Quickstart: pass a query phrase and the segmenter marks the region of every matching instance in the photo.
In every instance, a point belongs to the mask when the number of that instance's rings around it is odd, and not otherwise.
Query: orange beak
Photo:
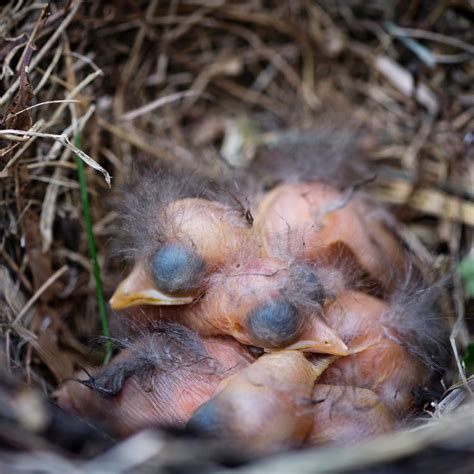
[[[156,289],[155,284],[142,264],[136,264],[129,276],[124,279],[119,285],[110,300],[111,308],[117,310],[129,307],[143,305],[181,305],[191,303],[195,298],[191,296],[170,296]]]
[[[297,350],[305,352],[310,352],[340,356],[345,356],[349,354],[349,349],[339,336],[319,317],[315,315],[311,315],[311,320],[307,328],[304,329],[299,341],[285,348],[285,350]]]

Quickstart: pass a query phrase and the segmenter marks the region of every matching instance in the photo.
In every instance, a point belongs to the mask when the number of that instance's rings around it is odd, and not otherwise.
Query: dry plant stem
[[[17,66],[17,71],[19,71],[22,64],[26,56],[29,52],[34,46],[34,42],[37,36],[38,32],[40,32],[44,25],[46,21],[47,17],[47,11],[50,5],[45,4],[41,12],[39,19],[35,25],[33,30],[21,56]]]
[[[64,265],[51,276],[35,293],[18,314],[15,319],[12,323],[12,326],[16,326],[22,318],[31,308],[38,299],[47,289],[52,284],[70,268],[66,265]]]
[[[70,102],[73,99],[89,84],[93,82],[97,77],[103,74],[102,70],[96,70],[90,74],[70,91],[66,96],[63,103],[59,106],[45,126],[46,129],[55,124]]]
[[[399,64],[388,57],[383,55],[378,55],[374,60],[374,68],[384,76],[394,87],[407,96],[415,99],[428,110],[429,114],[436,115],[439,111],[439,106],[437,98],[431,90],[423,83],[416,84],[412,74]]]
[[[122,72],[117,90],[116,97],[113,108],[115,117],[118,118],[123,114],[125,101],[124,98],[131,77],[135,74],[137,65],[139,60],[139,52],[145,39],[147,28],[146,22],[144,20],[135,38],[135,40],[129,55],[129,59]],[[145,14],[144,19],[152,17],[158,4],[158,0],[151,0],[149,3]]]
[[[56,202],[60,186],[56,182],[61,178],[63,171],[63,167],[59,166],[53,172],[52,181],[48,186],[42,204],[39,227],[42,238],[42,251],[46,252],[50,249],[53,238],[53,227],[56,211]],[[59,160],[49,164],[62,165],[67,164],[72,166],[73,171],[77,169],[77,167],[71,163],[66,163],[71,154],[70,150],[66,149],[65,148]]]
[[[53,237],[53,225],[56,205],[56,201],[60,186],[51,182],[46,191],[42,206],[40,221],[40,230],[43,240],[43,252],[49,250]],[[91,105],[85,114],[63,131],[63,135],[70,136],[75,129],[79,134],[95,111],[95,105]],[[63,153],[59,160],[51,163],[58,166],[53,175],[53,181],[58,180],[62,174],[62,169],[59,165],[63,165],[70,164],[66,162],[71,151],[65,148]],[[56,142],[46,156],[46,160],[50,161],[56,158],[62,148],[60,144]],[[72,164],[74,171],[78,168]]]
[[[474,55],[474,46],[457,38],[429,31],[419,29],[402,27],[396,27],[397,34],[409,36],[436,42],[450,45],[462,49],[471,54]]]
[[[8,254],[3,247],[0,251],[0,254],[5,261],[16,274],[22,283],[28,291],[32,293],[33,292],[33,288],[31,284],[19,267],[16,263]]]
[[[28,71],[32,71],[39,63],[45,54],[51,50],[52,46],[61,35],[62,33],[72,20],[76,14],[78,9],[82,2],[79,0],[73,5],[69,14],[54,32],[53,34],[38,53],[32,61]],[[2,105],[9,101],[13,95],[20,84],[20,79],[18,78],[10,87],[4,94],[0,99],[0,105]]]
[[[60,44],[56,49],[54,56],[47,68],[45,72],[43,73],[41,78],[34,90],[35,97],[47,83],[50,76],[53,70],[56,66],[62,54],[62,47]]]
[[[113,135],[135,147],[144,152],[149,154],[154,157],[165,162],[168,158],[166,154],[160,149],[151,145],[136,134],[132,133],[117,126],[111,124],[106,121],[99,116],[97,120],[99,126]]]
[[[91,167],[101,172],[104,176],[106,182],[110,187],[111,183],[111,175],[101,166],[89,156],[70,142],[67,136],[54,134],[26,131],[12,129],[0,130],[0,135],[7,139],[18,136],[23,137],[30,137],[49,138],[57,141],[77,155],[78,155],[80,159],[87,163]]]
[[[8,177],[8,169],[12,167],[16,162],[16,161],[22,157],[25,151],[34,141],[37,137],[32,137],[25,142],[15,154],[8,162],[0,173],[0,178]],[[45,122],[42,118],[32,126],[31,131],[35,132],[41,129]]]
[[[185,97],[193,97],[198,96],[202,94],[200,91],[189,90],[185,91],[167,95],[159,98],[143,106],[136,109],[130,111],[121,116],[120,119],[125,121],[128,120],[132,120],[142,115],[147,114],[156,109]]]
[[[426,425],[414,430],[398,432],[343,449],[339,446],[310,450],[300,453],[276,456],[253,464],[235,469],[220,469],[214,472],[221,474],[255,474],[269,471],[273,474],[285,474],[291,472],[306,474],[323,474],[343,472],[371,472],[374,466],[374,472],[388,472],[387,468],[383,469],[382,463],[392,461],[403,461],[404,457],[421,452],[425,447],[436,446],[438,442],[447,447],[463,435],[467,441],[472,434],[472,424],[465,418],[474,415],[473,405],[467,413],[460,413],[452,417],[447,417],[432,426]],[[468,471],[454,470],[458,472],[470,472]]]
[[[105,339],[105,352],[104,363],[106,363],[111,359],[112,353],[112,347],[110,337],[110,332],[103,290],[100,267],[98,261],[92,222],[89,199],[86,180],[84,163],[80,157],[76,155],[76,160],[81,199],[83,209],[83,213],[92,265],[96,288],[99,314],[101,323],[102,333]],[[74,144],[79,150],[81,145],[79,132],[74,132]]]
[[[376,187],[375,192],[377,198],[384,202],[399,205],[407,205],[412,208],[426,214],[445,218],[456,221],[458,220],[469,226],[474,226],[474,204],[469,200],[465,199],[461,199],[433,188],[420,188],[413,192],[413,184],[403,179],[382,179]]]
[[[92,104],[84,115],[77,119],[76,120],[78,124],[72,123],[65,129],[63,131],[61,135],[63,135],[67,137],[71,137],[74,131],[82,132],[83,129],[96,110],[96,105]],[[61,151],[62,147],[60,142],[55,142],[45,157],[45,161],[50,161],[55,160]]]
[[[461,284],[459,280],[459,277],[455,277],[455,295],[454,302],[456,309],[457,317],[452,329],[450,336],[450,341],[456,362],[460,378],[464,386],[465,386],[469,393],[473,393],[471,388],[468,383],[464,368],[457,348],[456,340],[464,324],[464,307],[463,302],[464,300],[462,296]]]
[[[11,115],[11,117],[14,117],[26,111],[45,105],[60,103],[67,103],[65,104],[72,103],[78,103],[81,101],[77,100],[52,100],[50,101],[42,102],[28,107],[17,112]]]
[[[388,30],[391,33],[401,41],[406,47],[414,52],[428,67],[432,68],[436,65],[436,61],[432,53],[428,49],[401,32],[396,25],[391,22],[386,22],[385,26]]]
[[[29,68],[36,97],[34,104],[59,99],[79,99],[77,124],[72,122],[60,102],[31,110],[34,125],[29,131],[64,135],[74,144],[73,133],[81,133],[82,150],[123,181],[136,158],[159,165],[171,162],[218,178],[223,168],[218,152],[224,119],[244,116],[262,125],[259,150],[272,156],[279,151],[267,150],[274,144],[295,151],[307,142],[297,136],[299,130],[317,129],[328,107],[341,107],[345,119],[357,107],[356,119],[365,123],[361,138],[368,151],[366,157],[377,169],[379,180],[366,191],[391,204],[406,227],[398,229],[411,253],[422,265],[427,279],[444,275],[450,263],[445,256],[448,242],[461,255],[468,251],[474,232],[474,208],[471,161],[473,96],[470,89],[472,68],[466,61],[454,69],[441,62],[460,60],[474,53],[472,42],[472,16],[465,10],[468,0],[436,1],[430,10],[426,2],[410,0],[404,9],[391,10],[390,2],[275,1],[259,2],[214,0],[157,2],[147,18],[144,11],[154,2],[82,2],[73,15],[79,0],[69,0],[49,18],[39,34],[34,35],[45,0],[15,0],[0,13],[0,35],[6,42],[0,46],[1,70],[5,87],[0,93],[3,109],[18,92],[14,70],[18,70],[30,42],[37,46]],[[7,211],[0,216],[9,241],[0,255],[13,283],[13,296],[24,291],[25,297],[7,312],[3,333],[7,362],[14,372],[25,366],[44,383],[58,376],[57,358],[80,364],[96,355],[73,345],[79,336],[97,336],[99,325],[90,253],[75,253],[87,244],[79,193],[71,188],[78,167],[69,150],[56,140],[16,135],[16,141],[7,141],[0,137],[5,146],[0,151],[0,198]],[[341,472],[392,469],[382,464],[404,449],[422,457],[412,463],[397,459],[398,466],[442,469],[431,456],[427,432],[410,434],[368,447],[322,449],[275,457],[259,465],[240,465],[228,470],[220,465],[222,448],[210,450],[203,440],[176,439],[156,432],[145,432],[117,444],[104,454],[84,459],[81,452],[70,457],[50,444],[44,449],[0,453],[0,471],[147,472],[170,469],[182,470],[206,462],[204,470],[234,472]],[[35,263],[32,245],[23,251],[20,224],[41,211],[34,250],[46,245],[53,269],[32,285],[28,270]],[[464,330],[459,309],[463,299],[450,286],[442,305],[452,330],[449,353],[456,352],[458,370],[463,379]],[[40,297],[13,327],[12,322],[46,279],[65,262],[72,268],[56,281],[66,285],[56,299]],[[97,251],[106,287],[102,257],[114,214],[95,208],[95,199],[89,194]],[[442,449],[446,464],[463,473],[456,461],[467,463],[452,427],[442,426],[431,436],[445,437],[455,453]],[[69,68],[80,84],[90,73],[77,59],[97,62],[112,80],[93,80],[71,96],[76,83],[64,72]],[[213,100],[196,95],[194,107],[187,109],[189,95],[177,100],[172,97],[191,90],[203,71],[216,68],[215,73],[199,84]],[[398,70],[394,82],[373,66],[380,54],[390,60]],[[440,106],[430,125],[421,100],[432,107],[434,103],[421,94],[422,85],[431,90]],[[100,103],[101,116],[87,122],[88,134],[79,126],[89,103]],[[45,335],[37,324],[44,309],[54,316]],[[321,100],[322,109],[312,113],[311,97]],[[59,353],[47,347],[54,337],[60,342]],[[383,26],[388,19],[397,27],[392,35]],[[398,175],[380,172],[386,166],[401,171]],[[94,192],[93,172],[87,175],[90,193]],[[0,424],[2,442],[11,428]],[[192,162],[183,155],[197,145]],[[431,70],[422,63],[423,58],[436,63]],[[295,129],[295,140],[281,131]],[[80,310],[87,294],[87,315]],[[78,216],[81,233],[74,236]],[[456,368],[448,376],[460,377]],[[242,196],[251,193],[242,185]],[[400,42],[400,36],[416,41]],[[437,258],[428,253],[440,249]]]

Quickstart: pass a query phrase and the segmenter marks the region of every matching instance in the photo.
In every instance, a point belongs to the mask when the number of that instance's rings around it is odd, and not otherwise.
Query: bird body
[[[265,254],[280,257],[284,256],[311,261],[326,263],[342,258],[346,260],[343,265],[359,265],[386,288],[392,288],[398,276],[403,276],[404,270],[403,253],[399,242],[383,227],[383,223],[370,213],[361,200],[350,192],[342,193],[333,187],[319,181],[310,183],[284,184],[276,187],[265,196],[260,203],[255,218],[255,226],[261,232]]]
[[[199,330],[213,333],[217,331],[232,336],[243,344],[261,347],[265,350],[290,349],[299,349],[312,352],[335,354],[346,354],[347,348],[341,340],[311,307],[309,311],[295,307],[287,293],[291,288],[291,270],[286,263],[275,259],[252,259],[246,264],[238,264],[215,277],[208,291],[200,301],[184,312],[188,325],[193,325]]]
[[[105,413],[120,434],[127,434],[150,424],[182,426],[241,445],[245,449],[259,453],[327,443],[350,443],[395,429],[416,410],[414,388],[430,384],[435,373],[434,363],[447,336],[443,324],[432,324],[437,318],[435,299],[426,289],[410,260],[385,214],[348,186],[345,191],[320,181],[282,183],[267,192],[250,197],[258,205],[252,224],[249,214],[221,199],[204,194],[199,186],[190,187],[194,192],[184,191],[164,177],[163,186],[132,193],[125,211],[123,232],[132,256],[132,271],[120,284],[111,299],[112,309],[132,308],[123,315],[135,314],[138,339],[119,354],[107,368],[97,371],[77,389],[66,383],[59,401],[80,413]],[[409,287],[422,289],[408,299]]]
[[[58,403],[63,407],[95,422],[99,421],[111,427],[116,434],[127,435],[145,427],[154,425],[178,427],[183,427],[194,411],[211,397],[220,381],[251,363],[254,358],[235,341],[223,338],[200,338],[190,330],[174,324],[161,324],[158,330],[145,333],[117,355],[108,366],[87,372],[64,384],[57,394]]]
[[[313,390],[312,397],[313,407],[311,411],[313,427],[311,432],[305,441],[305,445],[316,446],[331,444],[342,445],[354,444],[358,442],[391,432],[398,426],[397,417],[387,408],[374,391],[367,389],[342,385],[339,381],[339,385],[328,385],[321,383],[316,384]]]
[[[384,327],[383,316],[390,312],[390,305],[383,301],[368,295],[356,292],[348,292],[340,295],[326,305],[324,312],[329,325],[347,344],[349,355],[336,361],[324,374],[321,379],[322,383],[369,389],[375,392],[394,413],[407,413],[414,409],[414,400],[411,391],[417,385],[426,384],[430,372],[421,361],[408,352],[406,348],[390,338]]]
[[[186,198],[171,202],[157,210],[150,225],[159,227],[150,235],[156,242],[148,242],[150,249],[136,260],[130,274],[118,287],[111,299],[111,306],[116,309],[122,309],[130,306],[146,304],[159,305],[178,305],[190,303],[201,294],[209,275],[233,259],[248,236],[248,229],[232,210],[219,203],[199,198]]]
[[[275,451],[287,447],[300,445],[311,431],[312,419],[305,410],[305,403],[310,399],[315,381],[333,359],[328,357],[312,364],[298,351],[282,351],[277,353],[265,354],[245,369],[222,381],[219,385],[213,398],[198,409],[191,418],[188,424],[192,429],[219,437],[229,438],[255,452]]]

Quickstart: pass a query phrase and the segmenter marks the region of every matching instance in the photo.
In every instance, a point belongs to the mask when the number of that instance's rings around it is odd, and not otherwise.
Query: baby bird
[[[116,290],[110,301],[112,309],[122,309],[127,307],[146,304],[155,305],[178,305],[190,303],[199,296],[205,287],[209,275],[218,268],[231,262],[249,234],[248,224],[240,213],[236,209],[215,200],[206,199],[206,195],[191,178],[179,178],[169,173],[161,172],[151,174],[155,181],[144,175],[140,184],[133,191],[125,192],[120,205],[119,218],[121,222],[120,231],[124,244],[121,254],[132,261],[133,267],[128,277],[123,280]]]
[[[387,408],[373,390],[341,385],[327,385],[317,383],[313,390],[312,398],[313,406],[311,410],[313,427],[310,434],[305,441],[305,446],[318,446],[330,444],[343,445],[354,444],[393,431],[398,425],[398,421],[391,411]]]
[[[337,261],[343,268],[360,267],[385,290],[391,290],[403,275],[405,270],[404,254],[400,244],[385,226],[383,222],[371,208],[350,191],[345,194],[327,184],[319,182],[312,183],[282,184],[266,194],[260,203],[255,218],[255,226],[263,241],[264,254],[279,258],[292,258],[328,264]]]
[[[141,304],[163,305],[178,305],[192,302],[201,292],[210,273],[229,262],[242,244],[248,231],[237,215],[220,203],[197,198],[186,198],[171,203],[160,210],[161,215],[156,216],[157,234],[153,250],[136,262],[130,274],[118,287],[110,301],[112,308],[118,309]]]
[[[182,193],[151,184],[142,194],[133,192],[125,223],[133,265],[132,272],[118,287],[110,302],[114,309],[137,307],[147,319],[166,321],[160,334],[170,334],[168,346],[142,338],[116,358],[109,367],[84,381],[76,411],[88,404],[97,415],[106,413],[103,396],[109,395],[117,431],[124,434],[150,423],[182,426],[189,420],[188,428],[234,441],[256,453],[317,444],[351,442],[390,431],[415,409],[414,389],[429,383],[438,367],[443,367],[441,341],[446,341],[445,329],[436,321],[435,300],[413,276],[406,252],[389,228],[386,216],[350,189],[345,193],[325,183],[315,181],[296,184],[284,183],[262,196],[253,223],[234,207],[196,189]],[[149,383],[151,391],[143,390],[143,366],[154,374]],[[65,386],[64,404],[74,405],[75,397]],[[249,354],[252,346],[265,354],[255,360]],[[142,357],[144,343],[157,357]],[[169,328],[181,328],[176,338]]]
[[[322,311],[325,301],[346,287],[343,276],[335,269],[318,267],[301,263],[290,265],[285,262],[271,258],[253,258],[242,264],[236,263],[215,274],[209,279],[207,292],[196,301],[188,305],[169,307],[165,310],[155,307],[138,308],[139,311],[128,311],[126,320],[135,322],[140,327],[152,325],[155,320],[167,320],[182,324],[196,331],[202,336],[221,335],[231,336],[242,344],[260,348],[267,352],[284,349],[338,355],[345,355],[349,352],[347,346],[325,320]]]
[[[270,258],[255,258],[244,264],[237,264],[214,276],[210,283],[208,291],[195,305],[181,309],[179,320],[203,334],[223,334],[230,335],[243,344],[260,347],[267,351],[282,349],[340,355],[347,355],[347,347],[336,332],[332,330],[321,316],[322,305],[327,297],[324,277],[319,277],[316,269],[300,264],[290,268],[285,262]]]
[[[247,366],[254,358],[241,346],[234,341],[223,338],[211,338],[201,339],[196,334],[182,326],[162,323],[153,331],[142,336],[130,344],[104,368],[92,370],[90,376],[67,382],[59,390],[57,394],[58,405],[96,423],[100,422],[109,427],[119,436],[125,436],[147,426],[184,426],[194,411],[211,397],[220,381]]]
[[[441,341],[446,339],[446,332],[436,319],[436,312],[432,311],[428,303],[423,307],[416,306],[412,303],[400,305],[395,299],[389,303],[360,292],[346,292],[326,304],[324,312],[327,323],[341,338],[348,347],[348,356],[337,360],[321,377],[320,383],[369,389],[376,393],[388,408],[399,415],[407,414],[414,410],[415,404],[414,390],[429,383],[436,368],[435,355],[442,353],[444,348]],[[417,332],[417,341],[412,340],[412,330]]]
[[[192,430],[222,439],[231,440],[251,451],[257,453],[267,452],[300,445],[309,434],[312,427],[312,418],[304,407],[311,398],[315,381],[332,361],[332,357],[321,358],[313,363],[309,362],[299,351],[283,351],[264,355],[251,365],[220,383],[213,398],[199,408],[192,416],[187,426]]]

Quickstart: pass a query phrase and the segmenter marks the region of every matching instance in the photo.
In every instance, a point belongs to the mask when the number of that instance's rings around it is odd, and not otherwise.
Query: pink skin
[[[177,365],[161,372],[158,366],[153,373],[137,373],[128,377],[117,395],[108,397],[99,394],[90,388],[75,381],[69,381],[60,388],[57,394],[58,404],[65,409],[88,419],[109,426],[118,436],[126,436],[146,426],[166,426],[183,427],[193,412],[211,397],[221,380],[246,366],[253,360],[246,351],[233,340],[222,338],[201,339],[207,354],[203,359],[200,355],[192,364],[186,362],[181,366]],[[113,359],[109,366],[118,363],[128,363],[128,359],[133,357],[130,350],[126,349]],[[90,371],[93,376],[98,376],[100,372],[97,368]],[[80,372],[79,377],[85,381],[88,377]]]
[[[167,294],[166,289],[159,288],[153,277],[150,267],[151,255],[145,255],[137,261],[126,278],[121,281],[111,298],[110,303],[113,309],[121,309],[144,304],[159,305],[180,305],[189,303],[198,297],[205,289],[208,277],[237,258],[242,249],[248,251],[254,239],[250,238],[250,231],[242,217],[235,211],[217,202],[196,198],[186,198],[172,202],[162,210],[162,215],[150,223],[150,226],[164,227],[165,231],[157,242],[147,242],[151,246],[156,246],[156,251],[161,245],[172,244],[178,244],[201,260],[204,266],[199,287],[189,288],[184,287],[178,292],[180,296]]]
[[[322,376],[320,382],[332,385],[345,385],[370,389],[380,396],[386,405],[396,413],[408,413],[413,407],[414,400],[411,391],[413,387],[425,383],[428,371],[424,365],[410,354],[401,346],[387,337],[381,321],[382,315],[388,311],[389,307],[385,302],[362,293],[354,292],[348,292],[342,294],[334,301],[325,306],[325,315],[328,323],[346,343],[349,348],[350,355],[336,361]]]
[[[370,390],[346,386],[326,385],[317,383],[314,388],[312,397],[314,405],[311,411],[313,418],[313,429],[304,444],[311,446],[317,446],[325,444],[334,444],[343,445],[354,444],[392,431],[396,426],[396,421],[389,409],[385,406],[376,393]]]
[[[253,311],[266,304],[273,302],[285,301],[285,292],[292,292],[288,288],[290,273],[289,264],[273,258],[254,258],[243,264],[233,264],[210,279],[207,293],[191,305],[179,306],[152,306],[132,308],[127,309],[127,319],[132,322],[132,327],[152,326],[154,320],[163,319],[183,324],[203,335],[230,335],[242,344],[260,347],[267,351],[286,349],[293,349],[311,352],[343,355],[347,353],[347,347],[319,314],[313,310],[304,313],[303,309],[298,316],[300,327],[290,342],[275,346],[257,338],[249,325],[249,318]],[[299,285],[297,280],[291,284]]]
[[[215,276],[207,293],[194,305],[183,310],[181,317],[185,324],[204,334],[223,334],[230,335],[243,344],[261,347],[267,351],[282,349],[342,355],[347,354],[347,347],[318,314],[312,313],[302,314],[300,328],[291,342],[275,346],[258,339],[253,332],[249,324],[249,318],[253,311],[266,304],[273,302],[285,301],[285,291],[288,285],[289,273],[288,265],[280,260],[269,258],[261,259],[255,258],[244,265],[233,265],[223,273]]]
[[[338,289],[334,300],[325,303],[324,310],[303,312],[295,339],[279,346],[257,340],[248,320],[251,314],[270,302],[286,302],[291,262],[310,261],[320,266],[333,266],[348,275],[347,269],[357,268],[381,287],[384,294],[394,288],[396,277],[404,273],[404,255],[399,243],[362,202],[355,200],[338,207],[345,197],[336,190],[319,182],[295,185],[281,185],[266,195],[259,206],[253,230],[227,223],[222,206],[199,200],[183,200],[171,205],[168,210],[173,216],[172,234],[188,239],[208,265],[198,299],[186,306],[160,306],[132,309],[139,327],[155,318],[182,323],[204,336],[202,342],[214,365],[211,371],[206,361],[178,364],[169,371],[155,370],[151,375],[138,372],[128,377],[118,395],[106,399],[81,384],[69,382],[59,392],[59,403],[82,415],[107,422],[122,436],[148,425],[183,426],[197,409],[210,399],[223,408],[230,431],[259,451],[303,444],[349,443],[390,431],[396,425],[392,413],[408,413],[414,404],[410,389],[426,380],[426,369],[401,346],[387,337],[380,318],[389,308],[383,301],[365,294]],[[342,356],[324,371],[314,376],[302,351]],[[154,281],[143,268],[127,291],[152,288]],[[269,352],[254,363],[239,343],[258,346]],[[113,361],[126,363],[130,353],[125,350]],[[197,208],[205,210],[197,221],[193,217]],[[289,354],[298,360],[294,367],[286,359]],[[243,255],[247,240],[252,250]],[[213,337],[224,334],[237,340]],[[126,308],[129,293],[123,299]],[[235,258],[240,251],[243,258]]]
[[[326,184],[316,182],[312,183],[286,184],[276,187],[262,199],[255,217],[255,231],[260,233],[264,245],[263,254],[280,258],[301,259],[331,263],[343,252],[345,260],[352,260],[349,264],[361,266],[386,289],[391,290],[398,279],[404,272],[404,258],[402,249],[398,241],[384,226],[381,220],[371,214],[371,209],[355,197],[346,203],[344,194]]]
[[[193,428],[233,442],[252,452],[262,453],[300,445],[310,432],[312,425],[312,417],[307,413],[305,406],[310,400],[315,381],[331,362],[333,357],[323,357],[311,364],[300,351],[283,351],[264,355],[248,367],[221,382],[218,387],[215,396],[195,413],[190,423]]]

